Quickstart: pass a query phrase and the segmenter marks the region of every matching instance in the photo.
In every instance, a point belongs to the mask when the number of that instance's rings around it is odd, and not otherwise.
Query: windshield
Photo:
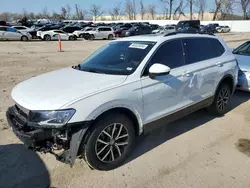
[[[250,56],[250,42],[247,42],[243,44],[237,48],[233,51],[234,54],[243,55]]]
[[[115,41],[117,42],[112,42],[106,45],[97,51],[76,68],[83,71],[91,72],[107,74],[124,75],[128,75],[133,73],[140,64],[145,57],[155,44],[154,42],[136,41]]]

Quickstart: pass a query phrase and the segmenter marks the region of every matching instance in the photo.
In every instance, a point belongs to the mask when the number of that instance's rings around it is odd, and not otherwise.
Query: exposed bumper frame
[[[34,151],[43,152],[49,152],[55,155],[57,160],[69,164],[73,166],[78,155],[78,151],[81,143],[88,129],[92,122],[90,121],[86,122],[70,123],[65,125],[63,129],[47,129],[31,127],[27,127],[28,122],[21,127],[17,126],[19,122],[16,121],[15,118],[19,118],[13,113],[13,107],[10,107],[6,113],[6,115],[9,126],[17,137],[23,142],[26,147]],[[55,140],[55,134],[61,131],[65,131],[69,133],[67,142],[69,143],[67,148],[62,148],[65,149],[60,155],[54,153],[52,148]]]

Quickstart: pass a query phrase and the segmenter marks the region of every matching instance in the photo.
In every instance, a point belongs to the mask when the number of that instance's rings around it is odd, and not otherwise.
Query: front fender
[[[136,116],[139,126],[139,133],[140,135],[143,131],[143,122],[142,117],[143,111],[141,107],[135,104],[132,104],[132,100],[131,102],[124,100],[115,100],[103,104],[99,106],[99,107],[94,110],[87,116],[86,121],[89,121],[94,120],[102,114],[112,109],[119,108],[124,108],[130,111]]]

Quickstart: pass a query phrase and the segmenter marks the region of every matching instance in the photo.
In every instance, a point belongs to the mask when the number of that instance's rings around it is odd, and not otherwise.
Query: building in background
[[[193,14],[192,19],[195,20],[208,21],[212,21],[213,19],[214,13],[212,12],[205,12],[203,15],[196,13]],[[129,16],[127,15],[123,15],[117,16],[115,19],[113,16],[109,15],[106,15],[99,17],[95,20],[98,21],[105,21],[124,20],[129,20]],[[158,14],[152,15],[148,13],[146,13],[143,18],[144,18],[143,20],[167,20],[169,17],[169,15]],[[242,16],[234,15],[227,15],[219,13],[217,15],[217,19],[215,20],[242,20]],[[180,14],[174,14],[176,15],[172,15],[172,19],[175,20],[190,20],[190,14],[184,14],[178,15]],[[135,20],[142,20],[141,14],[136,14],[135,18],[137,19]],[[94,21],[94,18],[93,19]]]

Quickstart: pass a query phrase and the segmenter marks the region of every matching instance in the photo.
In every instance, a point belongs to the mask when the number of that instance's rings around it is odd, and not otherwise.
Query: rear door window
[[[186,64],[190,64],[199,62],[218,57],[222,55],[225,51],[224,47],[222,45],[217,39],[207,38],[189,38],[183,40],[186,53]]]

